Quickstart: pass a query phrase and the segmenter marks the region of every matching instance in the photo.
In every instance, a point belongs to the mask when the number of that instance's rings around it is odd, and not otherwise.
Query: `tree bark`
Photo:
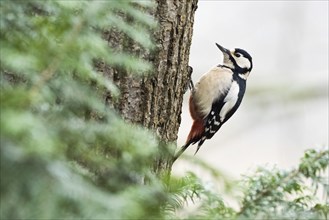
[[[121,96],[117,102],[112,102],[110,93],[105,96],[106,102],[111,105],[121,114],[124,119],[133,123],[137,123],[155,132],[161,141],[161,146],[167,146],[168,143],[176,143],[178,130],[180,125],[183,96],[190,80],[190,75],[188,68],[189,55],[193,29],[194,16],[198,0],[157,0],[157,5],[152,13],[158,21],[159,26],[154,35],[156,46],[156,50],[151,54],[144,51],[135,43],[128,39],[123,35],[112,30],[104,33],[104,37],[112,47],[128,49],[138,56],[144,58],[153,64],[153,74],[142,77],[137,77],[130,73],[109,66],[100,62],[96,63],[97,68],[113,81],[119,88],[121,92]],[[164,154],[161,157],[156,159],[154,165],[155,172],[159,173],[164,170],[170,171],[171,167],[171,154]]]

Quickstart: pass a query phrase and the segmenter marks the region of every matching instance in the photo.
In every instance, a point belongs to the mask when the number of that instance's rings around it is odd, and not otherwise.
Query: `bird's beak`
[[[221,50],[224,55],[226,54],[229,55],[230,53],[231,52],[227,49],[216,43],[216,46]]]

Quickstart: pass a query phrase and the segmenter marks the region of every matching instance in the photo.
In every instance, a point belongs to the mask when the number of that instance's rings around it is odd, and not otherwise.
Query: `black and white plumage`
[[[223,63],[222,65],[218,65],[203,75],[193,89],[192,89],[189,102],[189,108],[192,119],[194,120],[189,134],[185,144],[175,156],[174,161],[186,150],[189,145],[198,143],[197,152],[206,139],[210,139],[221,127],[236,111],[240,105],[246,89],[246,81],[253,67],[252,58],[246,51],[238,48],[231,50],[226,49],[216,43],[217,47],[221,50],[224,56]]]

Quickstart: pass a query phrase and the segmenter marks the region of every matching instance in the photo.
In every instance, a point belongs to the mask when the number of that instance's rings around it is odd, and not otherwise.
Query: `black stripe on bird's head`
[[[244,73],[250,73],[253,67],[252,58],[250,54],[246,51],[242,49],[238,48],[236,48],[231,52],[231,56],[234,61],[235,68],[237,71],[238,72],[243,74]]]
[[[242,74],[250,73],[253,67],[252,58],[249,53],[242,49],[238,48],[232,49],[234,50],[229,50],[216,43],[216,45],[222,52],[224,57],[223,61],[223,65],[224,65],[230,68],[235,72]]]

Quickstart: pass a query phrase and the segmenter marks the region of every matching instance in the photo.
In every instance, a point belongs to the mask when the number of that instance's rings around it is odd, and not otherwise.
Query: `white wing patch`
[[[238,74],[240,78],[241,78],[245,80],[247,80],[247,79],[249,75],[249,71],[248,73],[242,74]]]
[[[227,95],[224,100],[225,103],[220,112],[220,119],[222,123],[225,118],[226,114],[234,107],[238,99],[239,87],[237,82],[233,81]]]

